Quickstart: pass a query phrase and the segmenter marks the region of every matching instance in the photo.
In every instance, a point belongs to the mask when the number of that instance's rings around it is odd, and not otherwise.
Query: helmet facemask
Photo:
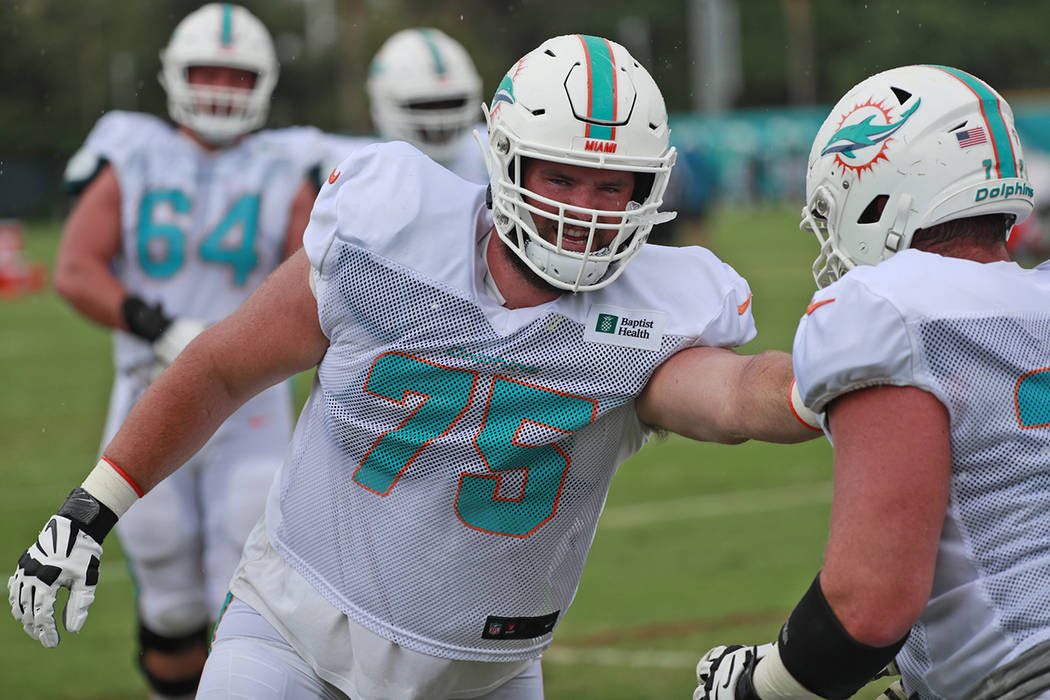
[[[495,230],[503,241],[539,277],[556,288],[575,292],[602,288],[616,279],[631,259],[640,252],[654,224],[674,219],[675,212],[659,212],[676,151],[668,145],[666,118],[662,100],[650,76],[619,46],[594,37],[566,36],[552,39],[525,57],[504,77],[491,109],[485,107],[489,136],[488,148],[483,147],[489,172]],[[567,205],[525,188],[525,162],[531,159],[588,168],[634,173],[635,190],[624,210],[604,210]],[[580,47],[588,41],[593,54],[593,42],[605,42],[615,67],[623,67],[610,88],[621,116],[613,128],[593,118],[581,118],[573,106],[588,99],[580,93],[579,74],[587,69]],[[580,237],[587,240],[582,250],[573,250],[565,244],[570,233],[578,246]],[[547,241],[539,231],[545,228],[553,221],[554,241]],[[608,231],[614,234],[609,244],[599,249],[596,244]],[[614,138],[595,136],[606,132]]]

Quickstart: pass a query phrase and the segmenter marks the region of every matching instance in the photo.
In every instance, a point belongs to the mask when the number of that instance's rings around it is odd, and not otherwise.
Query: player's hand
[[[60,638],[54,615],[54,609],[59,588],[66,587],[70,591],[63,615],[64,627],[71,632],[79,632],[86,619],[89,607],[94,599],[102,550],[101,544],[85,532],[77,522],[62,514],[56,514],[46,524],[33,545],[21,555],[15,573],[8,580],[9,600],[14,618],[22,624],[27,634],[48,649],[57,646]]]
[[[207,323],[198,319],[182,318],[175,318],[153,344],[153,350],[155,358],[154,377],[169,366],[189,343],[207,327]]]
[[[897,680],[884,690],[882,694],[875,700],[917,700],[919,694],[913,693],[910,697],[905,693],[901,681]]]
[[[760,659],[767,655],[774,646],[774,642],[757,646],[746,646],[736,645],[715,647],[707,652],[699,661],[696,668],[698,687],[693,694],[693,700],[761,700],[754,691],[753,680],[754,669]]]

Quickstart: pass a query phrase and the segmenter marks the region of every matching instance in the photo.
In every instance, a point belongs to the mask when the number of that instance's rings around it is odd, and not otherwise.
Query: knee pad
[[[208,641],[208,627],[204,626],[186,634],[178,636],[163,636],[148,629],[140,621],[138,630],[139,652],[139,666],[153,692],[165,696],[181,696],[192,695],[196,691],[200,678],[199,674],[177,679],[160,678],[145,665],[144,659],[146,651],[154,651],[166,654],[181,652],[197,648],[207,651]]]

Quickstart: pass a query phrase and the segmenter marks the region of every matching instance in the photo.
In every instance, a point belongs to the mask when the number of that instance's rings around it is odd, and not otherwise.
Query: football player
[[[444,166],[471,182],[487,185],[488,177],[483,156],[472,133],[477,129],[484,143],[484,130],[479,120],[482,81],[468,53],[461,44],[440,30],[431,28],[412,28],[396,32],[385,41],[372,59],[366,84],[372,121],[382,140],[400,140],[410,143]],[[326,139],[333,163],[337,163],[354,151],[375,141],[369,138],[328,135]]]
[[[1050,264],[1027,271],[1010,260],[1005,243],[1012,226],[1033,211],[1033,195],[1009,104],[984,81],[953,67],[918,65],[892,69],[864,80],[839,100],[815,138],[809,160],[803,228],[815,233],[822,247],[812,270],[819,288],[797,330],[793,362],[803,402],[817,413],[834,446],[834,496],[824,565],[772,644],[712,648],[698,663],[696,699],[772,700],[849,697],[895,658],[902,678],[884,698],[1050,699],[1050,479]]]
[[[786,352],[740,355],[730,350],[755,336],[748,284],[706,249],[646,246],[651,226],[674,214],[659,211],[674,158],[663,99],[650,74],[617,43],[593,36],[571,35],[549,39],[510,68],[487,111],[490,190],[457,177],[407,143],[391,142],[361,149],[332,171],[315,204],[301,251],[280,267],[236,313],[202,333],[144,395],[83,485],[75,490],[21,561],[9,585],[13,611],[30,635],[50,645],[58,642],[52,607],[58,587],[73,588],[71,618],[79,629],[94,589],[102,538],[118,517],[205,442],[222,419],[250,396],[292,373],[317,366],[316,379],[262,519],[248,539],[197,697],[539,699],[543,694],[540,656],[573,598],[615,469],[661,427],[699,440],[738,443],[750,438],[792,443],[818,435],[790,410],[791,365]]]
[[[116,375],[102,445],[107,444],[150,382],[202,328],[229,315],[278,264],[299,247],[316,190],[308,176],[320,134],[311,128],[256,131],[265,121],[279,69],[273,45],[265,26],[243,6],[209,3],[179,22],[161,56],[161,77],[173,125],[152,115],[115,111],[102,116],[66,169],[66,184],[80,195],[65,225],[56,265],[56,290],[87,318],[114,329]],[[234,414],[196,455],[184,454],[185,468],[161,484],[126,514],[118,530],[135,582],[142,669],[155,697],[192,696],[205,660],[209,624],[215,620],[248,532],[262,511],[265,493],[290,437],[290,396],[286,384],[267,389]]]

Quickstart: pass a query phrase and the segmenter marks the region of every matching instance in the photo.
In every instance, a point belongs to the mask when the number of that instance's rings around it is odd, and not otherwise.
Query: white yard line
[[[830,503],[832,494],[832,482],[824,481],[765,489],[723,492],[672,500],[651,501],[629,505],[611,506],[606,508],[599,524],[599,532],[614,529],[632,528],[673,521],[767,512]]]
[[[543,654],[543,663],[550,663],[566,665],[584,665],[639,668],[693,669],[700,657],[696,652],[649,650],[619,650],[608,648],[592,648],[584,649],[559,647],[555,644]]]

